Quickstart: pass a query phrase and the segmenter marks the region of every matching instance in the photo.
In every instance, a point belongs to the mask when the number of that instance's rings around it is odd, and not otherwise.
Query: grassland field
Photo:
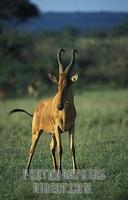
[[[8,116],[8,112],[13,108],[18,107],[23,108],[32,113],[39,100],[32,98],[25,98],[5,101],[0,103],[0,200],[27,200],[31,199],[33,200],[40,199],[38,200],[59,199],[71,199],[76,200],[76,199],[99,200],[128,200],[128,90],[118,90],[94,91],[83,92],[75,95],[75,103],[77,110],[76,131],[75,135],[76,157],[78,169],[101,169],[105,170],[106,177],[105,180],[91,180],[92,188],[92,194],[39,194],[33,193],[32,181],[28,180],[24,180],[22,171],[26,166],[28,158],[28,154],[31,143],[31,124],[32,118],[22,113],[17,113],[9,117]],[[52,164],[49,146],[50,140],[50,136],[44,133],[40,138],[40,139],[35,152],[32,163],[31,168],[37,168],[52,169]],[[72,166],[69,149],[69,141],[68,134],[62,134],[63,153],[62,162],[63,169],[71,169]]]

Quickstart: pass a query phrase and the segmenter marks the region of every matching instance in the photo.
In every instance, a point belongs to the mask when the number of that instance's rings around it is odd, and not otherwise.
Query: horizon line
[[[56,10],[58,11],[54,11],[50,10],[52,11],[48,10],[50,11],[41,11],[39,12],[43,14],[52,13],[128,13],[128,11],[116,10],[93,10],[81,11],[75,10],[77,11],[73,10],[75,11],[70,10],[72,11],[65,11],[67,10],[63,11],[60,11]]]

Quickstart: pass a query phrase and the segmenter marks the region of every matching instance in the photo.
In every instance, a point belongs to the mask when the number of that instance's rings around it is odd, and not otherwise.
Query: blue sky
[[[31,0],[31,2],[35,3],[39,8],[42,12],[57,11],[61,12],[62,11],[98,11],[128,11],[128,0]]]

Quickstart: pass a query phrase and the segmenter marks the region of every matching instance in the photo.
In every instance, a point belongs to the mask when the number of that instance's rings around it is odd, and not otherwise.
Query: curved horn
[[[79,53],[78,52],[76,49],[72,49],[72,55],[71,60],[69,64],[65,70],[65,74],[66,73],[70,75],[71,73],[71,71],[75,61],[75,53]]]
[[[59,74],[63,72],[63,67],[61,57],[61,52],[64,52],[65,54],[65,50],[61,48],[58,50],[58,51],[57,55],[59,67]]]

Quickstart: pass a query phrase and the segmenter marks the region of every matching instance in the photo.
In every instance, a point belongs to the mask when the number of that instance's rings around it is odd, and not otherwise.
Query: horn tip
[[[65,53],[65,50],[62,48],[60,48],[58,52],[62,52],[61,51]]]
[[[77,53],[78,54],[79,53],[78,50],[77,50],[74,48],[72,49],[73,53]]]

